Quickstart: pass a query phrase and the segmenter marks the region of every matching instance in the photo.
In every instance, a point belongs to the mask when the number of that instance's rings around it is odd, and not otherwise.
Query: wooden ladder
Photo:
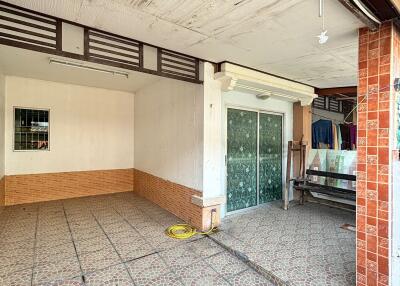
[[[301,179],[305,179],[306,175],[306,162],[307,155],[306,157],[307,149],[307,141],[300,140],[302,141],[288,141],[287,165],[286,177],[286,181],[285,186],[283,197],[283,210],[287,210],[289,206],[289,195],[291,176],[291,171],[293,160],[293,156],[294,152],[300,152],[300,156],[299,177],[297,177]]]

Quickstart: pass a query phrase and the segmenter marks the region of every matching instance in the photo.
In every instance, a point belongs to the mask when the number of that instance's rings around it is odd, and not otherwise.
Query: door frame
[[[257,205],[250,207],[228,212],[225,205],[225,215],[231,215],[240,213],[248,211],[266,205],[264,204],[259,204],[259,123],[260,113],[267,114],[276,115],[280,115],[282,118],[282,154],[281,167],[282,195],[283,197],[283,191],[285,188],[284,171],[285,155],[284,151],[285,139],[285,135],[286,113],[274,111],[262,108],[254,108],[246,106],[234,104],[225,104],[224,109],[224,122],[223,126],[224,138],[223,167],[224,171],[224,195],[227,201],[227,178],[227,139],[228,109],[242,110],[244,111],[257,112],[257,176]]]

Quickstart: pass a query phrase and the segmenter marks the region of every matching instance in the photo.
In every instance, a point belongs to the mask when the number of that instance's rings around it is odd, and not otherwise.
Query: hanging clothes
[[[332,149],[333,147],[333,131],[332,122],[333,121],[320,119],[312,124],[312,148],[314,149],[318,149],[320,143],[329,145],[329,148]]]
[[[335,124],[337,132],[338,148],[340,150],[341,150],[342,142],[342,138],[339,124]]]
[[[339,150],[340,148],[338,142],[338,135],[337,128],[335,124],[332,124],[333,138],[333,149],[335,150]]]
[[[340,124],[340,129],[342,140],[341,149],[344,150],[351,150],[351,144],[350,129],[348,125],[346,124]]]
[[[350,130],[350,142],[351,150],[355,150],[357,147],[357,125],[355,125],[352,123],[351,123],[348,125]]]

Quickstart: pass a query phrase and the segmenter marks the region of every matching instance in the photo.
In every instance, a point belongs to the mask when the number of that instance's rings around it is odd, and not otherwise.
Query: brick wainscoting
[[[163,179],[139,170],[135,169],[134,191],[141,196],[155,203],[161,207],[169,211],[185,221],[197,226],[202,224],[201,220],[202,214],[202,207],[191,204],[191,199],[192,195],[202,195],[202,193],[193,189]]]
[[[134,173],[133,169],[118,169],[114,170],[107,170],[85,171],[71,172],[51,173],[39,174],[17,175],[5,176],[5,205],[12,205],[38,202],[79,197],[106,194],[129,191],[133,191]]]
[[[5,205],[5,178],[4,176],[0,178],[0,214],[3,210]]]
[[[6,206],[80,197],[116,193],[121,192],[134,191],[139,195],[151,201],[174,214],[186,222],[202,230],[208,230],[211,225],[211,210],[216,208],[215,225],[219,225],[220,215],[220,206],[201,207],[192,203],[192,195],[202,196],[202,192],[190,188],[161,178],[136,169],[119,169],[117,170],[104,170],[37,174],[17,175],[5,176],[0,183],[0,194],[5,193],[3,197],[3,202]],[[0,196],[0,212],[2,200]]]
[[[139,170],[135,170],[134,191],[141,196],[146,198],[174,214],[186,222],[202,230],[208,230],[211,224],[211,209],[215,208],[217,211],[215,225],[219,225],[220,210],[219,206],[207,207],[201,207],[192,203],[191,200],[193,195],[202,196],[201,192],[179,184],[174,183]]]

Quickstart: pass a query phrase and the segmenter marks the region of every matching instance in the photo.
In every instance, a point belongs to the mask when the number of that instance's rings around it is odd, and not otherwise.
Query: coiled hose
[[[192,226],[188,224],[179,224],[173,225],[169,227],[165,230],[166,235],[172,238],[179,239],[188,239],[198,234],[206,235],[212,233],[216,229],[214,226],[214,214],[217,212],[214,210],[212,210],[211,219],[211,225],[210,229],[206,232],[199,232]]]

